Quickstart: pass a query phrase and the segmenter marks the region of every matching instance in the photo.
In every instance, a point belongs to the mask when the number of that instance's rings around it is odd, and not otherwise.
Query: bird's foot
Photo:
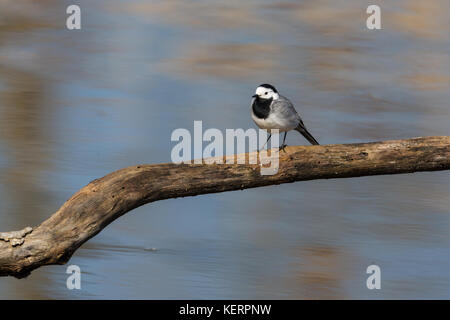
[[[287,146],[287,144],[283,144],[279,147],[279,151],[281,151],[281,150],[285,152],[286,152],[285,149]]]

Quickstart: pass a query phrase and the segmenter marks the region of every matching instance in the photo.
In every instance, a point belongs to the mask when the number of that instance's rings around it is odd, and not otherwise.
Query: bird
[[[312,136],[306,128],[301,118],[295,109],[291,101],[287,98],[281,95],[273,85],[265,83],[267,84],[262,84],[257,87],[255,93],[252,97],[251,104],[251,115],[253,120],[258,127],[269,131],[269,136],[266,142],[261,149],[265,146],[270,139],[272,134],[270,130],[277,129],[281,132],[284,132],[283,144],[280,146],[280,150],[284,150],[287,145],[285,143],[287,133],[292,130],[296,130],[301,134],[313,145],[319,145],[318,141]]]

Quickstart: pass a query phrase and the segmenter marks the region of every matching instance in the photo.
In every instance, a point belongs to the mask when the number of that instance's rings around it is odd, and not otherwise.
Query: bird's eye
[[[265,95],[269,94],[267,93],[269,92],[265,92]]]

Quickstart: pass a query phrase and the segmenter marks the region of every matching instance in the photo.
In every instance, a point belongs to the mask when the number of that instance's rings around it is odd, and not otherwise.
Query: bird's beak
[[[257,98],[258,96],[259,95],[255,94],[251,97],[253,98]]]

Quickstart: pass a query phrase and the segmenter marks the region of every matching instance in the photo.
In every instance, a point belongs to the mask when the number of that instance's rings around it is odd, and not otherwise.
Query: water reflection
[[[303,299],[346,299],[346,294],[345,289],[340,279],[344,277],[349,277],[348,273],[352,258],[346,255],[345,252],[339,252],[340,248],[328,247],[307,247],[303,248],[299,247],[291,254],[298,255],[298,262],[294,267],[297,274],[293,276],[295,283],[286,284],[297,289],[296,298]],[[344,274],[341,273],[343,270]]]
[[[0,48],[0,76],[2,83],[0,94],[0,141],[4,158],[1,162],[6,163],[1,169],[0,174],[2,186],[0,227],[18,229],[25,225],[35,225],[48,214],[41,203],[50,197],[40,185],[40,176],[46,170],[52,170],[51,161],[51,149],[48,140],[48,120],[46,116],[49,107],[46,102],[46,98],[49,88],[46,77],[36,71],[38,65],[46,59],[33,49],[26,50],[27,43],[26,38],[32,32],[50,26],[41,18],[42,11],[40,7],[30,1],[18,6],[11,1],[3,1],[1,5]],[[6,281],[10,286],[1,286],[2,290],[9,293],[4,297],[15,298],[45,298],[42,294],[32,286]],[[32,281],[44,287],[52,285],[52,280],[44,274],[35,275]]]
[[[272,82],[285,94],[290,96],[318,139],[327,143],[351,142],[430,135],[448,135],[450,78],[448,28],[449,5],[444,1],[399,1],[382,7],[383,30],[372,32],[365,29],[365,6],[357,1],[178,1],[81,1],[83,30],[75,32],[64,30],[65,4],[59,1],[32,2],[0,1],[0,230],[10,230],[37,224],[54,212],[71,194],[91,180],[118,168],[139,163],[156,163],[170,160],[170,132],[176,128],[191,128],[194,120],[204,120],[205,128],[253,127],[248,111],[249,96],[257,83]],[[82,247],[71,260],[83,270],[83,290],[76,292],[65,290],[65,266],[51,266],[36,271],[28,280],[0,279],[0,298],[321,298],[450,298],[448,269],[450,265],[449,173],[438,172],[405,175],[308,182],[159,202],[140,208],[120,219]],[[383,274],[383,290],[377,293],[365,289],[366,269],[369,264],[380,264]],[[301,143],[294,133],[288,137],[288,144]]]

